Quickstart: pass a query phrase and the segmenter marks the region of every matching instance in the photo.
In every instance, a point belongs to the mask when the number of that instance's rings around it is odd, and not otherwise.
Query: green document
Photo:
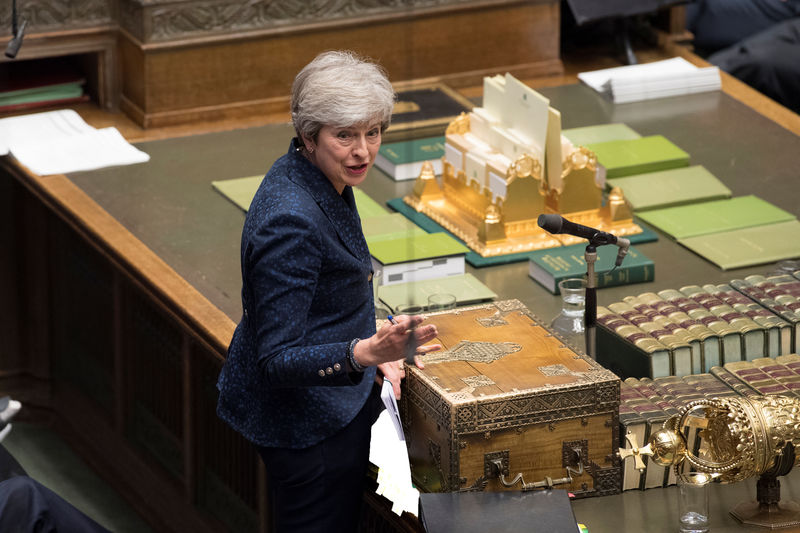
[[[610,141],[590,144],[585,147],[597,154],[599,163],[606,169],[606,179],[689,166],[689,154],[661,135],[655,135],[636,139]]]
[[[384,214],[367,217],[362,216],[361,219],[362,230],[368,243],[382,240],[399,239],[405,237],[409,237],[427,233],[422,229],[417,226],[400,213],[388,213]]]
[[[247,212],[254,196],[265,176],[257,176],[220,180],[212,182],[212,187],[244,211]],[[353,188],[354,196],[359,213],[362,219],[378,215],[384,215],[390,212],[358,188]]]
[[[468,248],[446,233],[425,233],[406,238],[379,240],[370,244],[369,249],[372,256],[383,265],[388,265],[463,254],[467,252]]]
[[[800,221],[796,220],[763,225],[712,234],[679,239],[679,243],[725,270],[775,262],[781,260],[800,257]]]
[[[642,136],[624,123],[612,123],[566,129],[562,130],[562,134],[576,146],[586,146],[590,144],[620,140],[629,140],[641,138]]]
[[[688,167],[684,167],[617,178],[607,180],[608,186],[621,188],[626,198],[637,213],[649,209],[669,207],[696,202],[730,198],[732,193],[722,182],[702,166],[696,165]]]
[[[212,182],[212,187],[244,211],[247,212],[254,196],[264,176],[247,177],[215,181]]]
[[[355,200],[359,215],[362,219],[380,215],[389,214],[389,211],[362,191],[362,190],[354,186],[353,191]]]
[[[585,244],[579,244],[557,248],[530,252],[529,276],[553,293],[559,294],[558,282],[564,279],[584,277],[586,273]],[[602,246],[597,248],[598,257],[595,266],[596,279],[598,288],[649,281],[654,280],[654,262],[631,245],[620,267],[613,269],[618,251],[617,246]]]
[[[388,285],[384,285],[379,288],[379,298],[393,311],[402,305],[414,305],[427,306],[428,297],[433,294],[440,293],[454,294],[458,306],[496,299],[497,295],[471,274],[467,273],[434,279]]]
[[[636,214],[641,219],[680,241],[687,238],[794,220],[795,216],[753,195],[652,210]]]

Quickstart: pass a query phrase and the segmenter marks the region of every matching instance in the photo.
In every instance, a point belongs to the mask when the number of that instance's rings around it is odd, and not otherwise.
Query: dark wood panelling
[[[122,34],[120,47],[123,61],[123,108],[144,127],[160,126],[202,119],[217,119],[257,112],[277,112],[287,107],[287,99],[294,75],[319,52],[329,49],[351,49],[374,58],[386,68],[393,82],[433,77],[456,86],[479,83],[482,76],[510,71],[520,77],[561,73],[563,69],[559,56],[559,8],[557,2],[525,3],[429,14],[398,20],[373,20],[368,23],[255,37],[153,47],[142,45],[127,34]]]

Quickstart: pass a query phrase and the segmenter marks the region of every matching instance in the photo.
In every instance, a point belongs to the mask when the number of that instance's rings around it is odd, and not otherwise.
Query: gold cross
[[[619,448],[619,456],[623,462],[629,457],[633,456],[635,468],[641,472],[641,471],[645,470],[646,466],[643,460],[642,456],[647,455],[652,456],[653,452],[649,443],[645,446],[639,449],[635,434],[634,436],[629,430],[625,436],[625,438],[630,448]]]

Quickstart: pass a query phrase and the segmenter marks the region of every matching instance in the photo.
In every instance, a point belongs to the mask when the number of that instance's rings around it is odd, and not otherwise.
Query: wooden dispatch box
[[[488,304],[429,314],[426,322],[437,326],[440,336],[431,343],[442,343],[443,350],[424,355],[425,369],[408,368],[400,405],[415,485],[425,491],[518,490],[548,486],[565,489],[580,497],[620,493],[621,471],[617,451],[619,447],[619,378],[589,358],[577,354],[542,326],[527,308],[515,299]],[[508,487],[503,485],[500,474],[507,484],[521,474],[521,480]]]

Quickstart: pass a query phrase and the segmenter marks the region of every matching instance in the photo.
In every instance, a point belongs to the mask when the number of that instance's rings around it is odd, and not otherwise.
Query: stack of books
[[[719,71],[717,67],[700,68],[679,57],[651,63],[632,65],[579,73],[579,80],[606,97],[619,104],[658,98],[675,96],[719,90],[721,86]]]
[[[740,361],[712,367],[708,373],[681,377],[674,376],[657,378],[627,378],[621,383],[619,416],[621,443],[626,448],[645,446],[651,434],[661,428],[664,420],[674,415],[690,402],[699,399],[737,396],[784,395],[800,398],[800,355],[788,354],[770,358],[757,358],[752,361]],[[644,456],[645,469],[641,471],[634,468],[633,460],[628,458],[623,467],[623,490],[656,488],[676,483],[675,469],[666,469]],[[698,426],[689,424],[681,429],[686,439],[688,449],[695,454],[701,453],[706,443]]]
[[[85,78],[81,74],[66,63],[55,58],[38,62],[15,62],[13,71],[8,76],[0,78],[0,113],[14,112],[50,106],[71,104],[88,100],[89,96],[84,91]]]
[[[689,285],[677,290],[670,289],[626,297],[624,301],[598,307],[597,361],[622,377],[651,378],[706,373],[716,366],[743,361],[750,361],[763,357],[797,353],[800,330],[800,278],[787,274],[777,276],[749,276],[742,280],[733,280],[728,284]]]

